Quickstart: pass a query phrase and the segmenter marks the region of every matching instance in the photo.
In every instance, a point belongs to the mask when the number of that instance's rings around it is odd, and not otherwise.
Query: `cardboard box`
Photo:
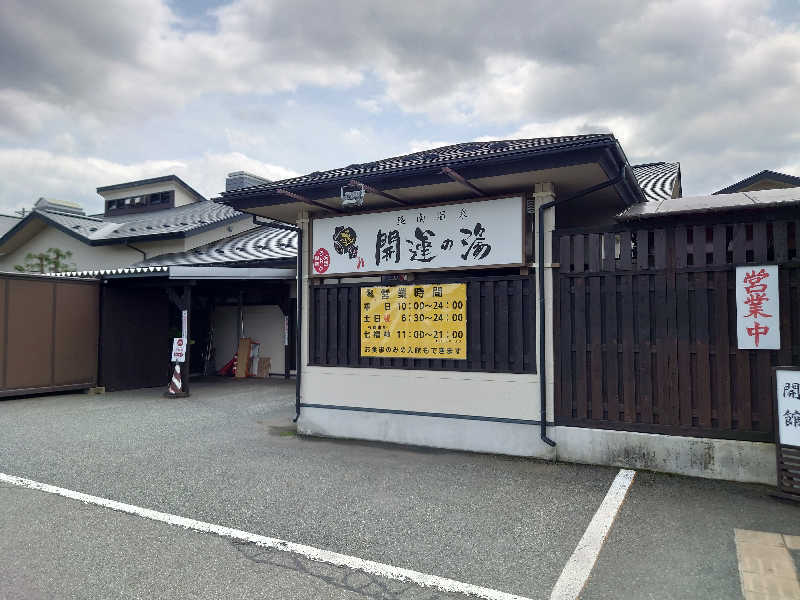
[[[237,361],[236,378],[243,378],[247,377],[249,373],[251,349],[252,349],[252,340],[249,338],[240,338],[237,353]]]
[[[267,378],[269,376],[271,367],[271,361],[270,357],[259,357],[257,363],[257,368],[252,376],[263,378]]]

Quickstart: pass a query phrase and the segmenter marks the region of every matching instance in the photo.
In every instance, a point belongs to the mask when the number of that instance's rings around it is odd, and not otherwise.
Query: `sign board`
[[[466,284],[462,283],[448,284],[432,284],[361,287],[361,357],[441,359],[465,360],[467,356],[467,317]]]
[[[343,207],[358,207],[362,206],[364,202],[365,192],[363,185],[349,185],[340,187],[341,201]]]
[[[740,266],[736,268],[735,285],[737,312],[737,336],[739,349],[780,349],[779,290],[779,269],[777,265],[768,266]]]
[[[776,368],[777,416],[778,421],[777,438],[781,445],[790,445],[800,447],[800,369],[786,369]]]
[[[285,346],[289,346],[289,316],[287,315],[288,316],[284,316],[284,344]]]
[[[179,338],[173,338],[172,357],[172,362],[185,362],[187,349],[188,347],[187,340],[184,336]]]
[[[524,263],[523,212],[523,197],[506,198],[469,202],[314,219],[312,226],[312,257],[311,272],[315,275],[330,275],[479,267],[484,266],[519,265]]]
[[[181,310],[182,324],[182,338],[188,338],[188,310]]]
[[[779,492],[778,496],[800,501],[800,367],[774,367],[774,380],[776,397],[775,406],[777,476]]]

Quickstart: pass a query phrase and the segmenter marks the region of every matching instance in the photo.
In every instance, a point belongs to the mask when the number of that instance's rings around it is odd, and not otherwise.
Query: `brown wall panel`
[[[97,362],[99,327],[99,295],[97,286],[77,283],[60,282],[56,284],[55,344],[54,385],[80,384],[88,382],[96,386],[97,376]]]
[[[6,376],[5,372],[7,339],[6,340],[7,326],[7,316],[6,312],[7,306],[7,280],[0,277],[0,389],[5,388]]]
[[[53,346],[54,282],[50,280],[9,279],[7,336],[6,389],[40,388],[53,385],[52,368]]]

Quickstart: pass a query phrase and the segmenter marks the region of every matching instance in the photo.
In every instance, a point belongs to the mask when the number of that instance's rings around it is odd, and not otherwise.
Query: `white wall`
[[[274,305],[243,306],[244,318],[244,335],[253,339],[261,344],[260,355],[271,359],[271,373],[283,375],[285,366],[284,333],[284,316],[280,308]],[[213,316],[216,351],[216,370],[221,369],[232,357],[238,347],[238,306],[221,306],[216,308]]]
[[[0,257],[0,270],[7,271],[13,271],[16,264],[25,265],[25,255],[30,252],[36,254],[46,251],[50,248],[58,248],[65,251],[72,251],[73,255],[68,261],[75,264],[78,270],[88,270],[125,267],[142,259],[142,254],[123,245],[103,246],[90,246],[52,227],[47,227],[27,242],[7,255]]]
[[[50,248],[58,248],[65,251],[72,251],[73,255],[68,262],[76,264],[76,270],[94,270],[127,267],[144,259],[141,253],[123,244],[92,246],[77,239],[51,226],[46,226],[41,232],[7,255],[0,257],[0,270],[13,271],[15,265],[25,263],[26,253],[38,254]],[[189,237],[150,241],[134,241],[130,243],[145,252],[148,260],[167,253],[180,253],[198,246],[248,230],[254,226],[251,220],[242,220],[231,225],[232,231],[227,232],[227,225],[214,228]]]
[[[386,369],[323,367],[306,366],[302,374],[302,402],[327,405],[478,416],[538,421],[540,414],[538,375],[522,374]]]

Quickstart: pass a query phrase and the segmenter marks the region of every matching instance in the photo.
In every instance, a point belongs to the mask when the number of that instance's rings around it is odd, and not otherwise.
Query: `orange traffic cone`
[[[167,397],[181,397],[188,396],[188,394],[183,388],[181,375],[180,364],[176,362],[175,365],[172,377],[168,385],[168,388],[164,395]]]

